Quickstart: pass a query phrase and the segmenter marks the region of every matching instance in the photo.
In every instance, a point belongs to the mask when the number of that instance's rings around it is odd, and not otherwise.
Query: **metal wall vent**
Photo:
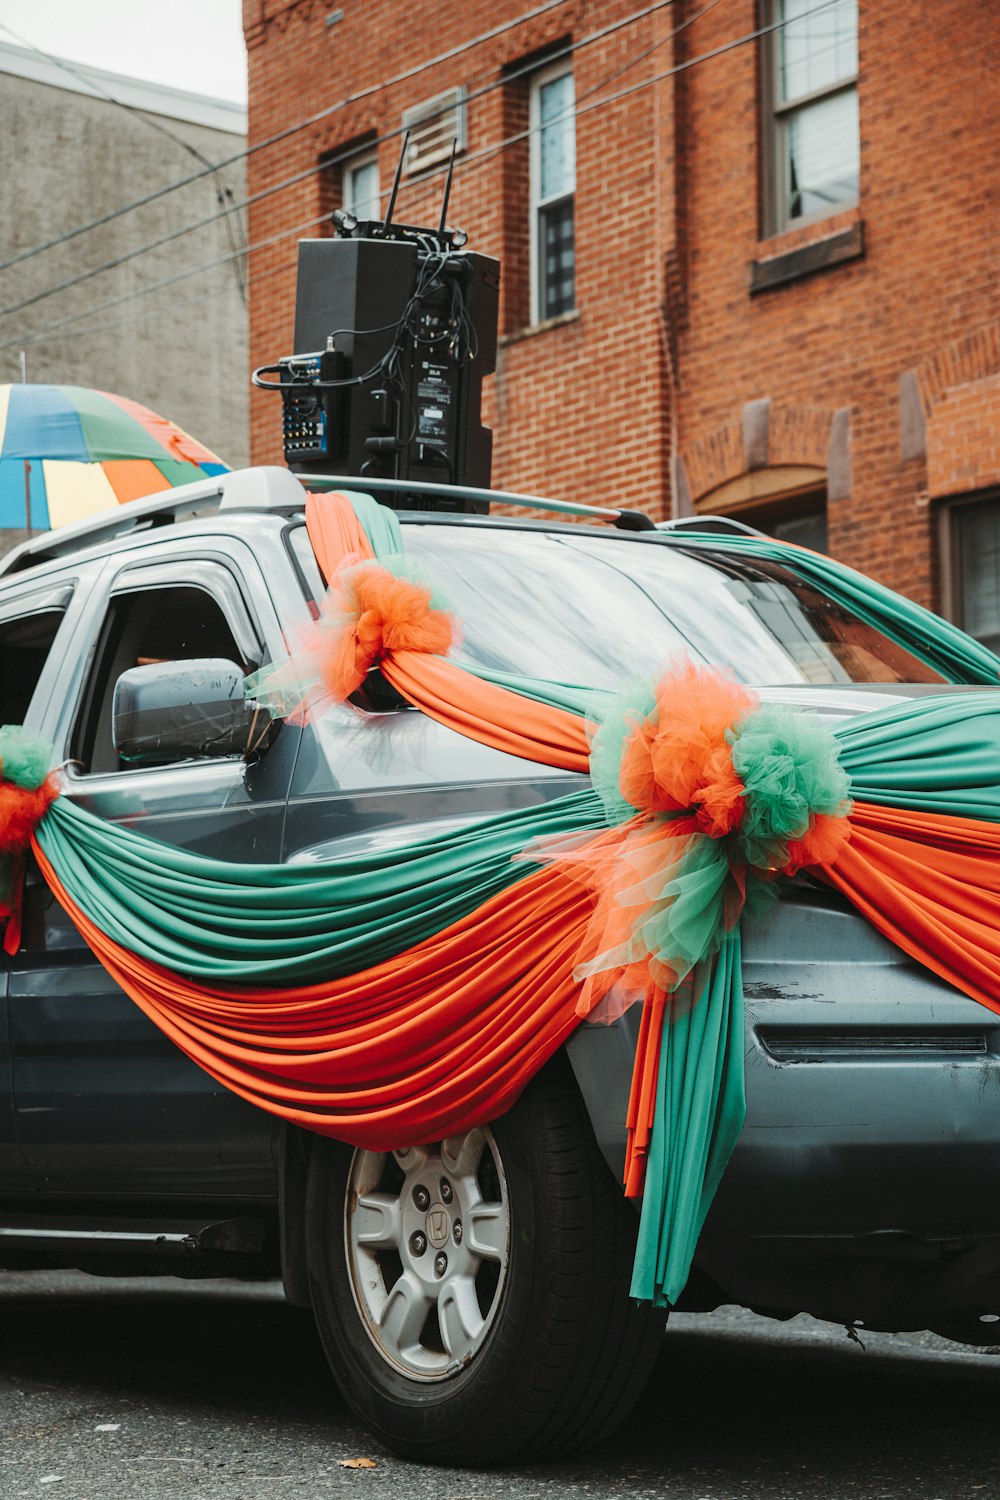
[[[463,87],[455,87],[404,112],[402,119],[403,127],[411,131],[406,154],[406,171],[412,174],[448,160],[455,140],[458,153],[466,148],[466,112],[465,91]]]

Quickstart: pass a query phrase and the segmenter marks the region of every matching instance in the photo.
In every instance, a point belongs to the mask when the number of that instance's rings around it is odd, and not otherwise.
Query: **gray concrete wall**
[[[245,169],[242,161],[0,273],[0,383],[19,380],[19,350],[25,351],[29,381],[92,386],[130,397],[169,417],[235,467],[247,464],[249,383],[246,310],[241,291],[246,268],[242,257],[186,277],[167,289],[148,290],[156,283],[198,268],[244,245],[245,217],[240,213],[196,231],[19,312],[5,312],[21,300],[219,211],[218,193],[228,190],[238,203],[245,197]],[[167,128],[214,163],[244,150],[242,135],[162,113],[135,113],[103,99],[5,71],[0,49],[0,262],[200,169],[197,160],[148,121]],[[132,84],[130,97],[148,100],[158,109],[171,107],[170,92]],[[224,121],[234,110],[187,107],[185,113]],[[142,294],[109,309],[103,305],[136,292]],[[51,325],[73,318],[63,329]]]

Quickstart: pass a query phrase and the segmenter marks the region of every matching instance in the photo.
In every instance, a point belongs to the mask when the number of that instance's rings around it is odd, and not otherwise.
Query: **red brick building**
[[[460,137],[449,219],[503,264],[497,374],[487,382],[486,419],[495,428],[493,479],[498,486],[643,506],[656,516],[720,510],[829,550],[1000,644],[1000,77],[1000,7],[977,0],[943,0],[931,7],[846,0],[467,0],[463,5],[385,0],[243,0],[250,63],[250,146],[312,120],[250,157],[251,244],[270,241],[251,256],[251,342],[254,364],[291,350],[296,235],[326,234],[332,209],[386,199],[405,119],[415,126],[396,217],[434,223],[443,183],[442,138]],[[251,418],[255,459],[280,457],[278,410],[258,393]]]

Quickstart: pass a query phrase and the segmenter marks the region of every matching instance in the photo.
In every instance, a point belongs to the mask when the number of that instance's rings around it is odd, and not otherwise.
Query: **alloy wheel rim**
[[[410,1379],[428,1382],[446,1380],[463,1371],[481,1350],[497,1318],[507,1274],[510,1248],[509,1200],[506,1179],[493,1134],[486,1126],[436,1143],[388,1153],[356,1150],[351,1164],[345,1210],[345,1246],[353,1296],[368,1335],[386,1363]]]

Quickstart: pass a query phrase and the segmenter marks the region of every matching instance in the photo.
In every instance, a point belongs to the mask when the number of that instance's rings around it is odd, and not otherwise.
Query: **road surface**
[[[674,1500],[987,1500],[1000,1496],[1000,1349],[971,1350],[928,1335],[866,1336],[866,1351],[851,1343],[842,1330],[802,1317],[781,1325],[735,1309],[673,1319],[652,1382],[637,1411],[615,1438],[572,1462],[480,1472],[412,1467],[392,1457],[354,1421],[335,1390],[307,1315],[287,1307],[274,1287],[162,1280],[108,1281],[68,1272],[0,1273],[0,1500],[27,1496],[63,1500],[334,1500],[359,1496],[371,1500],[567,1500],[665,1497]],[[374,1461],[372,1469],[341,1466],[357,1457]]]

